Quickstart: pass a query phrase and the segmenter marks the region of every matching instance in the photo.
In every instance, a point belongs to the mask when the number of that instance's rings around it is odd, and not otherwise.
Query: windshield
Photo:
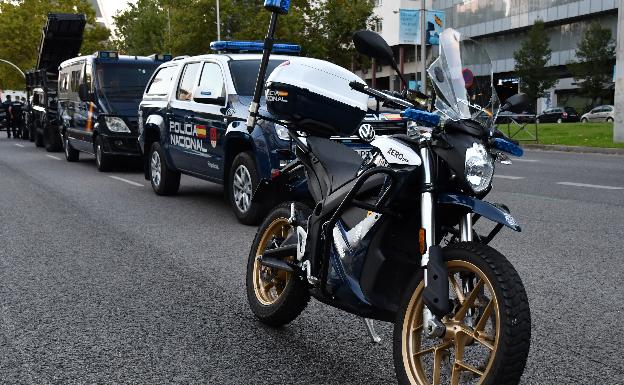
[[[475,41],[464,37],[458,32],[452,29],[447,29],[440,36],[440,56],[429,66],[428,73],[436,92],[436,108],[449,119],[453,120],[472,119],[489,128],[493,123],[501,106],[493,85],[493,76],[491,60],[485,48]]]
[[[239,96],[253,96],[260,65],[260,59],[256,60],[232,60],[229,64],[233,81],[236,91]],[[268,65],[264,81],[265,83],[268,77],[277,66],[284,62],[284,60],[270,60]]]
[[[96,72],[95,79],[97,91],[104,99],[108,104],[112,113],[125,114],[131,110],[135,115],[143,95],[144,90],[152,75],[160,63],[156,62],[151,63],[147,62],[138,62],[136,63],[98,63],[96,66]]]

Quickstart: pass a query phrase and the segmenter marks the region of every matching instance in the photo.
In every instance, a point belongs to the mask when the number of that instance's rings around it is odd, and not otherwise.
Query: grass
[[[538,125],[538,132],[539,144],[553,145],[579,146],[609,148],[624,148],[624,143],[613,143],[613,123],[564,123],[560,124],[552,123],[544,123]],[[526,139],[528,144],[535,139],[525,132],[522,131],[514,135],[514,139],[522,141]],[[526,127],[531,134],[535,135],[535,124],[528,124]],[[498,126],[503,132],[507,133],[507,124]],[[518,130],[517,126],[512,125],[510,128],[512,134]]]

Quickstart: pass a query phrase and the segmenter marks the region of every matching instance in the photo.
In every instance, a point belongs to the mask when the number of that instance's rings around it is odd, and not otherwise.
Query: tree
[[[19,1],[0,1],[0,35],[4,41],[0,45],[0,58],[13,62],[24,71],[33,68],[36,64],[41,36],[41,31],[47,20],[47,14],[51,12],[82,13],[87,14],[87,26],[85,30],[82,48],[82,53],[91,53],[97,50],[110,48],[109,38],[110,32],[104,27],[95,23],[95,12],[90,3],[83,0],[21,0]],[[0,64],[0,88],[7,89],[23,89],[25,85],[23,77],[14,69],[7,65]]]
[[[538,98],[545,96],[545,92],[553,87],[557,83],[557,78],[547,72],[546,65],[551,57],[552,50],[549,47],[550,40],[546,33],[543,21],[537,20],[528,32],[527,38],[523,41],[519,50],[514,53],[515,65],[515,70],[521,81],[521,90],[527,94],[534,102],[536,107]]]
[[[143,54],[166,51],[175,55],[194,55],[210,52],[209,43],[217,39],[216,16],[216,2],[212,0],[140,0],[115,18],[119,38],[117,42],[120,48],[130,54]],[[350,65],[351,57],[354,53],[351,43],[351,36],[354,31],[366,27],[373,11],[373,0],[300,0],[291,3],[289,14],[280,17],[276,33],[277,41],[301,44],[304,55],[332,61],[346,67]],[[221,34],[222,40],[263,40],[269,24],[270,13],[263,10],[263,0],[220,0]]]
[[[568,65],[570,71],[579,85],[582,93],[588,96],[592,99],[592,107],[595,106],[599,98],[604,97],[607,92],[607,85],[612,82],[613,67],[615,60],[615,43],[610,29],[602,27],[600,23],[595,21],[589,25],[584,34],[582,39],[579,43],[576,51],[576,55],[579,61]]]

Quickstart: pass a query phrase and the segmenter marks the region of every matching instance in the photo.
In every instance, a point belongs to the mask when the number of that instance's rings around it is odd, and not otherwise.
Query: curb
[[[563,152],[586,153],[602,154],[613,155],[624,155],[624,148],[605,148],[593,147],[571,146],[553,145],[531,144],[520,144],[524,149],[531,150],[554,151]]]

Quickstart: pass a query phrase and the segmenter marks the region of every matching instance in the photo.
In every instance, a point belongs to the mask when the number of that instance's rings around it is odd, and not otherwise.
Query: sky
[[[121,10],[125,9],[129,1],[133,3],[137,0],[99,0],[98,2],[101,8],[103,15],[106,19],[107,25],[113,25],[113,17]]]

